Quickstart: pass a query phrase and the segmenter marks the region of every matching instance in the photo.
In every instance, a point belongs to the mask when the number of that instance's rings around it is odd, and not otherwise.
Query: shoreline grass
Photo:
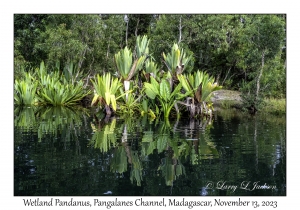
[[[277,115],[281,115],[286,114],[286,101],[285,97],[284,99],[266,98],[268,99],[264,99],[263,106],[260,111],[264,113],[274,114]]]

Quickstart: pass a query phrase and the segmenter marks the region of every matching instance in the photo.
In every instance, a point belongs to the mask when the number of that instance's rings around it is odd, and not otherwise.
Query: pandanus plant
[[[163,61],[165,64],[172,77],[171,84],[171,89],[173,86],[173,81],[177,81],[177,75],[178,75],[182,74],[185,69],[192,69],[192,55],[187,55],[182,48],[181,50],[177,44],[174,44],[171,50],[171,52],[166,55],[164,52],[162,53],[163,59]]]
[[[142,39],[139,35],[137,38],[136,45],[136,53],[133,57],[131,50],[127,48],[127,46],[116,54],[115,55],[115,62],[118,73],[124,83],[124,86],[125,92],[129,92],[128,91],[130,86],[130,81],[135,74],[142,69],[144,63],[148,56],[149,52],[149,47],[148,49],[149,42],[150,40],[145,36],[142,37]],[[128,97],[127,93],[126,94],[126,101]]]
[[[14,100],[17,105],[33,105],[37,104],[38,101],[37,100],[36,93],[38,85],[38,81],[34,79],[30,73],[25,73],[25,79],[21,80],[15,80],[14,89]]]
[[[162,175],[165,177],[165,181],[167,186],[173,186],[173,182],[180,176],[183,175],[185,175],[185,168],[181,162],[177,158],[173,158],[169,156],[167,156],[161,160],[161,163],[157,169],[162,171]]]
[[[166,79],[161,79],[160,83],[159,83],[152,77],[150,77],[150,82],[152,83],[144,82],[144,89],[146,94],[149,98],[153,100],[157,98],[164,114],[164,118],[168,120],[170,113],[176,102],[177,96],[181,89],[181,84],[177,85],[175,89],[172,92],[170,84]],[[177,112],[177,113],[179,117],[179,112]]]
[[[86,96],[90,93],[89,92],[85,93],[83,86],[83,82],[81,81],[72,85],[73,84],[68,84],[66,81],[62,82],[56,78],[55,77],[51,77],[51,75],[48,75],[45,79],[44,81],[46,85],[41,87],[38,92],[38,96],[39,100],[42,104],[47,104],[55,106],[69,106],[77,104],[80,101]]]
[[[216,83],[214,81],[214,77],[210,76],[205,72],[198,71],[194,74],[182,75],[178,75],[178,79],[183,88],[186,92],[188,96],[185,103],[182,102],[178,102],[189,107],[191,117],[194,117],[196,114],[196,112],[201,114],[205,113],[211,115],[212,111],[212,106],[210,102],[210,97],[211,99],[212,92],[218,90],[222,88],[222,86],[220,86]]]
[[[133,92],[138,88],[134,87],[129,89],[131,90],[125,93],[122,88],[119,89],[122,96],[121,99],[123,99],[123,104],[121,101],[120,106],[119,112],[122,114],[126,114],[124,115],[131,116],[133,115],[137,112],[135,111],[139,111],[140,104],[139,101],[142,96],[142,95],[137,96],[137,94]],[[126,97],[127,95],[127,99]]]
[[[148,83],[150,79],[150,76],[155,77],[153,78],[159,79],[158,75],[159,69],[157,65],[157,63],[156,63],[151,59],[152,60],[147,60],[145,63],[145,70],[143,72],[145,78]]]
[[[40,68],[36,70],[39,80],[39,86],[37,92],[37,97],[40,103],[49,105],[58,106],[69,106],[77,104],[86,96],[90,94],[90,91],[85,91],[82,80],[74,83],[69,83],[64,76],[60,74],[58,70],[55,71],[48,74],[44,62],[41,61]]]
[[[99,148],[101,152],[108,152],[112,146],[115,147],[116,145],[117,140],[115,130],[116,124],[116,120],[117,119],[113,118],[110,124],[104,124],[103,127],[99,124],[98,126],[92,125],[94,124],[91,125],[94,133],[91,140],[90,144],[95,146],[93,147],[95,148]]]
[[[91,106],[95,105],[99,103],[101,108],[102,105],[104,105],[107,117],[111,115],[113,111],[115,112],[117,108],[117,98],[116,96],[117,92],[122,85],[119,79],[117,78],[113,79],[110,73],[107,73],[102,76],[98,75],[97,74],[95,80],[92,79],[91,81],[94,87],[94,97],[92,101]]]

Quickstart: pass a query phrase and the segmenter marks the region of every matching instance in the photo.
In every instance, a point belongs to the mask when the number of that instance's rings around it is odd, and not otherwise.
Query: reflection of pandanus
[[[114,172],[122,173],[127,171],[127,159],[125,149],[123,146],[119,146],[114,149],[114,154],[111,160],[110,169],[113,173]]]
[[[184,167],[177,158],[173,158],[168,156],[161,160],[161,164],[158,169],[162,171],[163,176],[165,176],[166,185],[169,186],[173,186],[173,182],[177,179],[176,178],[183,174],[185,174],[185,170]]]
[[[98,131],[102,131],[100,130],[102,129],[104,125],[104,121],[99,121],[98,124]]]
[[[124,145],[128,160],[128,163],[132,164],[131,151],[131,149],[127,142],[122,142],[123,146]]]
[[[177,159],[175,158],[173,158],[174,151],[173,151],[172,147],[168,146],[167,146],[165,155],[166,157],[166,158],[170,159],[173,165],[176,165],[177,163]]]
[[[166,157],[161,159],[161,164],[158,169],[159,170],[161,170],[163,174],[163,176],[165,176],[166,185],[169,186],[173,186],[173,182],[177,179],[176,178],[184,173],[184,168],[180,161],[179,162],[178,158],[173,157],[174,152],[172,148],[173,147],[168,146],[165,153]]]
[[[211,125],[212,123],[212,114],[209,119],[208,124]]]
[[[185,135],[186,135],[185,137],[189,139],[193,139],[193,132],[195,129],[195,120],[194,118],[190,118],[189,124],[189,128],[185,130]]]
[[[121,137],[122,140],[122,143],[127,142],[128,139],[127,126],[125,123],[124,128],[122,135],[122,139]]]
[[[140,186],[141,186],[142,176],[142,165],[139,158],[138,153],[137,151],[134,151],[130,154],[132,154],[132,160],[131,173],[130,178],[133,183],[134,178],[137,182],[137,185]]]
[[[132,168],[130,175],[130,179],[133,184],[134,178],[137,182],[137,186],[141,186],[142,177],[141,172],[141,170],[134,168]]]
[[[199,154],[198,150],[199,142],[199,132],[196,132],[196,136],[194,137],[195,136],[191,136],[191,138],[194,138],[193,145],[193,149],[195,149],[195,153],[198,154]],[[195,121],[195,119],[191,119],[190,122],[190,128],[192,131],[196,130]]]
[[[187,101],[188,106],[189,105],[188,109],[190,112],[190,117],[195,117],[196,113],[196,107],[194,102],[194,98],[188,98]]]
[[[193,140],[193,148],[191,148],[195,150],[195,154],[197,154],[198,156],[199,152],[198,148],[199,146],[199,140],[195,140],[194,142]]]
[[[76,149],[77,155],[81,155],[81,149],[78,139],[76,141]]]
[[[198,148],[199,142],[199,134],[197,131],[196,134],[194,134],[197,129],[196,127],[196,123],[194,118],[190,118],[189,125],[189,127],[185,129],[185,138],[189,140],[192,140],[192,143],[191,143],[195,149],[196,148]],[[198,150],[196,149],[196,154],[198,154]]]
[[[104,119],[100,119],[99,121],[99,119],[94,113],[93,116],[98,126],[98,130],[100,131],[104,125],[108,123],[111,118],[113,121],[114,117],[110,118],[109,116],[105,116],[105,117]]]
[[[210,116],[208,120],[206,117],[206,119],[203,124],[203,120],[201,120],[199,127],[203,129],[205,129],[207,125],[211,125],[212,121],[212,116]]]
[[[192,129],[192,132],[195,128],[195,119],[193,118],[191,118],[189,122],[189,127],[191,131]]]
[[[126,153],[128,158],[128,161],[131,165],[132,161],[131,154],[131,150],[130,146],[129,146],[127,141],[128,141],[127,125],[125,123],[124,129],[122,135],[122,144],[124,145]]]
[[[111,116],[112,112],[111,108],[106,104],[105,105],[106,117],[110,118],[109,117]]]
[[[175,162],[174,164],[173,158],[174,152],[172,148],[171,146],[170,148],[169,144],[166,149],[166,153],[165,154],[167,158],[171,158],[174,165],[175,164],[177,163]],[[176,161],[176,159],[174,160]]]
[[[172,186],[175,179],[174,172],[174,165],[171,163],[173,162],[172,158],[171,158],[167,156],[167,157],[161,159],[161,164],[158,169],[162,171],[162,175],[165,176],[166,185],[168,186]]]

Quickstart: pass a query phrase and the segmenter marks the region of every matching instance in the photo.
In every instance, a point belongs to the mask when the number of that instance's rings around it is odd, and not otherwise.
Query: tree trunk
[[[263,51],[262,54],[262,62],[261,60],[262,64],[261,69],[258,76],[257,81],[256,89],[255,102],[257,101],[260,89],[260,83],[261,77],[263,73],[264,63],[265,55],[265,51]]]
[[[140,19],[138,18],[136,27],[135,31],[135,35],[137,38],[138,34],[137,36],[138,30],[138,28]]]
[[[179,30],[179,34],[178,43],[179,45],[182,40],[182,27],[183,29],[182,22],[182,16],[180,16],[179,24],[178,28]]]
[[[128,20],[127,22],[126,25],[127,23],[126,28],[126,46],[128,46],[127,37],[128,39]]]

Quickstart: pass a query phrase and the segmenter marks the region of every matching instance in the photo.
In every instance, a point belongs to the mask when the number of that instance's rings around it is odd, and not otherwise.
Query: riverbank
[[[214,107],[227,108],[236,108],[241,109],[242,107],[242,103],[241,94],[239,91],[225,90],[221,89],[223,90],[218,90],[213,92],[212,95],[211,100],[213,103]]]
[[[218,108],[229,109],[234,108],[238,109],[242,109],[242,103],[241,92],[237,91],[227,90],[217,90],[212,93],[212,95],[211,99],[215,108],[218,109]],[[277,115],[281,115],[286,114],[286,99],[276,99],[270,98],[272,99],[264,99],[262,108],[261,108],[260,112],[265,113]]]

